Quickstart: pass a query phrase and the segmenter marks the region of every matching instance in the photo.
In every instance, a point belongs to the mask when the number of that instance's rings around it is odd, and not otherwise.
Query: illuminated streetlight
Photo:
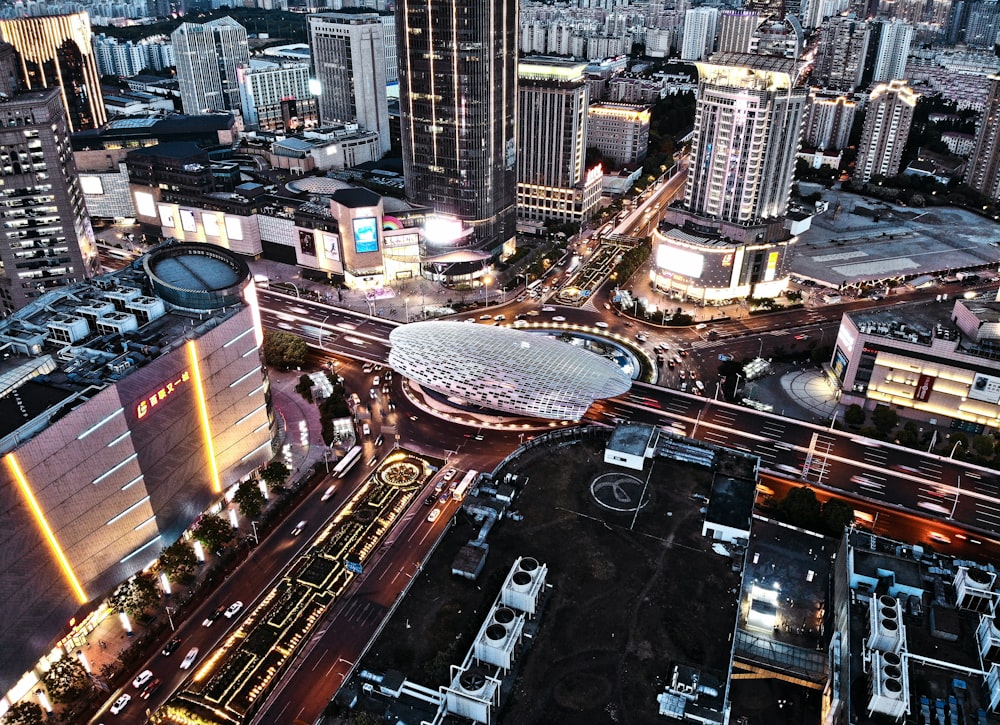
[[[127,636],[131,637],[134,634],[132,630],[131,624],[128,615],[123,611],[119,613],[120,621]]]
[[[92,669],[90,664],[86,656],[82,650],[77,650],[76,655],[81,664],[84,668],[88,675],[92,674]]]
[[[171,587],[166,572],[160,572],[160,580],[162,588],[164,592],[165,596],[170,597],[172,592],[171,591]]]
[[[205,564],[205,557],[203,549],[201,542],[196,540],[193,546],[195,553],[197,559],[199,564]]]
[[[53,711],[51,704],[45,692],[41,689],[36,689],[35,694],[39,702],[39,704],[48,715],[52,715]]]
[[[233,507],[228,510],[229,518],[230,522],[233,528],[234,529],[238,529],[238,523],[237,512]]]

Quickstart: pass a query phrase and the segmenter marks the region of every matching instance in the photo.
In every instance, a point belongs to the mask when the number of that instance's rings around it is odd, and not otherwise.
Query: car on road
[[[229,606],[226,610],[224,614],[227,619],[231,619],[242,610],[243,606],[244,606],[242,601],[236,601]]]
[[[431,494],[426,497],[423,501],[423,505],[428,506],[433,505],[436,500],[436,494]]]
[[[551,306],[544,306],[541,311],[544,312],[554,312],[555,308]]]
[[[418,416],[414,415],[410,415],[409,418],[412,421],[416,421],[418,420]]]
[[[707,323],[700,323],[696,325],[695,324],[695,329],[698,330],[702,330],[707,328]]]
[[[604,308],[607,310],[611,310],[611,305],[608,303],[604,303]]]
[[[362,431],[364,436],[370,436],[371,432],[370,424],[366,422],[362,424]]]
[[[480,320],[491,320],[493,317],[489,314],[484,314],[479,317]]]
[[[609,327],[608,323],[601,321],[595,322],[595,326],[600,329],[606,329]]]
[[[110,714],[116,715],[122,712],[127,707],[131,700],[131,696],[128,694],[123,694],[114,702],[110,709]]]
[[[302,520],[296,524],[291,533],[293,537],[294,536],[298,536],[306,526],[307,522],[306,520]]]
[[[153,674],[152,671],[147,669],[138,675],[132,682],[133,686],[138,689],[140,688],[153,678]]]
[[[208,627],[212,626],[217,619],[222,616],[225,610],[225,606],[220,606],[209,615],[202,623],[203,626]]]
[[[646,342],[648,339],[648,335],[645,333],[641,333],[641,332],[636,334],[636,339],[640,342]]]
[[[882,488],[883,484],[865,475],[858,474],[850,477],[850,481],[862,487],[875,488]]]
[[[931,531],[928,535],[929,540],[935,543],[946,545],[951,543],[951,539],[943,534],[935,531]]]
[[[186,655],[179,668],[185,670],[190,668],[193,664],[198,655],[199,651],[198,647],[194,647],[189,650]]]
[[[439,500],[442,503],[447,503],[450,497],[450,490],[446,491],[440,495]]]
[[[553,315],[552,320],[556,322],[565,322],[566,318],[563,316],[554,316]]]
[[[499,314],[492,318],[496,321],[505,321],[507,317],[503,314]]]
[[[380,376],[376,375],[373,379],[372,384],[374,388],[377,388],[380,384],[381,380]]]
[[[336,485],[331,485],[324,493],[322,497],[321,496],[321,501],[327,501],[332,497],[336,490]]]
[[[443,479],[445,481],[451,481],[455,476],[457,474],[457,470],[454,468],[449,468],[444,472]]]
[[[370,388],[369,394],[371,399],[376,399],[377,395],[375,388]]]
[[[182,641],[182,639],[178,637],[171,640],[166,644],[161,653],[164,656],[168,656],[178,649]]]
[[[526,315],[531,316],[537,316],[541,313],[537,310],[530,310],[526,313]]]
[[[427,521],[432,523],[438,519],[442,510],[435,508],[429,513],[427,517]]]
[[[794,340],[801,341],[806,340],[808,339],[808,335],[804,334],[799,334],[794,336]]]
[[[143,699],[148,699],[160,689],[162,682],[159,678],[151,680],[139,696]]]

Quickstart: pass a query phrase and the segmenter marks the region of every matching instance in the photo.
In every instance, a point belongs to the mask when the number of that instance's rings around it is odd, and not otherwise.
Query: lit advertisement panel
[[[134,192],[135,207],[139,215],[150,217],[156,216],[156,207],[153,195],[148,192],[140,191]]]
[[[92,176],[80,175],[79,177],[81,188],[84,194],[91,195],[104,195],[104,190],[101,178],[97,176]]]
[[[378,234],[377,219],[374,217],[353,218],[353,226],[355,241],[355,249],[358,254],[374,252],[378,252]]]
[[[316,256],[316,247],[314,234],[313,230],[309,230],[299,229],[299,247],[302,254],[310,256]]]
[[[197,231],[197,228],[194,214],[191,210],[181,209],[179,213],[182,229],[187,232],[193,233]]]
[[[173,211],[169,206],[159,206],[159,216],[162,226],[170,228],[174,228],[175,226]]]
[[[320,236],[322,240],[322,246],[325,255],[328,260],[336,262],[340,261],[340,240],[339,235],[326,232],[317,232]]]
[[[979,373],[976,373],[968,394],[969,398],[979,401],[996,404],[1000,401],[1000,378]]]
[[[779,255],[779,251],[773,251],[768,254],[764,277],[764,282],[773,281],[775,278]]]
[[[234,240],[243,240],[243,232],[240,219],[236,217],[227,216],[225,218],[225,225],[228,238]]]
[[[699,254],[667,245],[662,244],[658,246],[656,263],[659,268],[694,279],[700,278],[704,269],[704,255]]]
[[[831,368],[841,382],[843,381],[846,374],[849,363],[848,355],[839,347],[836,350]]]
[[[925,402],[928,400],[933,389],[936,378],[937,377],[925,374],[920,374],[914,394],[914,400],[921,402]]]
[[[218,219],[216,213],[202,212],[202,220],[206,235],[216,237],[220,237],[220,229]]]

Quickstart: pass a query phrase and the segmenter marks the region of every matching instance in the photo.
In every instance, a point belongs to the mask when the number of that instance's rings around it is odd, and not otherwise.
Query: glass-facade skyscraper
[[[518,13],[516,0],[428,0],[420,3],[403,0],[397,4],[397,26],[401,126],[406,194],[410,201],[456,216],[475,229],[472,243],[495,259],[514,250],[516,215],[516,148],[515,115],[517,100],[517,43]]]

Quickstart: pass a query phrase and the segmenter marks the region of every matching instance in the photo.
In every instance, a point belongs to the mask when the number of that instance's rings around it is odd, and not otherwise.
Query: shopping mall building
[[[233,484],[271,458],[275,423],[260,348],[262,336],[252,277],[245,263],[225,249],[203,244],[174,244],[161,247],[126,269],[49,293],[0,323],[0,456],[0,558],[0,595],[5,615],[0,622],[0,688],[12,703],[35,687],[39,663],[81,645],[93,621],[95,607],[118,583],[146,567]]]
[[[978,434],[1000,426],[1000,304],[995,293],[972,298],[915,303],[848,313],[843,316],[830,365],[830,376],[842,390],[841,404],[858,404],[872,410],[878,404],[893,405],[905,416]]]

